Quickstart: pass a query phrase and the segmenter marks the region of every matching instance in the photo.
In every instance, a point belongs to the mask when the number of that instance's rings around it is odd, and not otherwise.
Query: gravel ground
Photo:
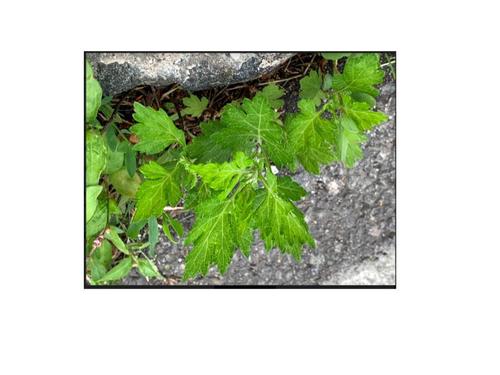
[[[164,283],[173,284],[204,285],[395,285],[395,177],[395,82],[389,81],[382,85],[377,107],[390,116],[389,121],[369,132],[369,140],[364,146],[365,158],[350,170],[337,165],[323,167],[320,175],[315,176],[301,170],[292,177],[311,193],[299,203],[299,208],[304,212],[312,234],[317,244],[316,249],[304,248],[302,261],[297,263],[288,255],[282,254],[275,249],[266,254],[262,241],[257,240],[248,259],[237,252],[226,274],[222,277],[215,267],[211,269],[206,277],[192,280],[186,283],[180,281],[184,268],[184,259],[189,249],[180,243],[175,245],[162,235],[157,248],[158,256],[156,262],[160,271],[167,279]],[[162,285],[160,281],[147,281],[134,270],[121,284],[126,285]],[[296,104],[296,91],[291,90],[285,108],[292,111]],[[192,213],[179,217],[187,229],[191,227],[194,219]]]

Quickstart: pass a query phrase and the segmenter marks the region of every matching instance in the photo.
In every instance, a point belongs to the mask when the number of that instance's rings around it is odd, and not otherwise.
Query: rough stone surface
[[[97,78],[101,84],[106,95],[115,95],[140,85],[164,86],[173,83],[179,83],[187,90],[194,91],[227,85],[254,79],[273,70],[289,58],[293,54],[273,53],[88,53],[87,58],[92,64]]]
[[[266,254],[262,241],[257,240],[248,259],[237,252],[227,273],[222,277],[215,268],[210,270],[208,276],[187,282],[194,285],[395,285],[395,279],[395,131],[395,82],[389,82],[381,87],[381,95],[378,100],[378,107],[390,116],[389,121],[369,132],[369,141],[364,145],[365,158],[352,169],[346,169],[338,165],[323,167],[320,175],[315,176],[301,170],[292,177],[311,193],[299,203],[317,243],[316,249],[304,248],[302,261],[297,263],[288,255],[283,255],[277,249]],[[174,245],[162,235],[157,250],[157,264],[160,270],[173,284],[179,282],[184,269],[184,260],[189,249],[181,244]],[[123,283],[131,285],[144,285],[148,282],[134,271]],[[285,108],[293,109],[298,92],[288,92]],[[190,228],[194,219],[193,214],[185,214],[179,217],[186,228]],[[149,281],[153,284],[161,284],[161,281]]]

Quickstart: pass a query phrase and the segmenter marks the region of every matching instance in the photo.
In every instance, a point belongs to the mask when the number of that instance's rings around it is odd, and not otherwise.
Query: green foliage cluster
[[[386,115],[373,109],[378,91],[376,86],[382,82],[384,76],[377,53],[324,53],[323,57],[334,61],[333,75],[312,70],[300,82],[300,96],[297,113],[280,116],[285,91],[275,84],[269,84],[252,98],[230,103],[223,108],[219,119],[202,122],[200,135],[187,144],[184,132],[175,125],[176,116],[169,116],[164,109],[156,110],[134,102],[134,125],[125,130],[118,126],[122,120],[109,106],[110,98],[102,98],[102,91],[88,64],[86,70],[86,232],[87,280],[92,284],[104,284],[122,279],[135,267],[145,278],[163,278],[152,260],[160,229],[174,242],[183,237],[184,228],[170,213],[180,208],[194,211],[196,220],[185,240],[185,245],[193,245],[186,258],[184,280],[206,274],[211,266],[216,265],[222,274],[227,270],[236,250],[249,257],[255,230],[259,233],[267,251],[276,248],[300,261],[303,246],[316,246],[303,214],[294,204],[308,193],[291,178],[283,175],[284,169],[294,173],[300,165],[311,173],[318,174],[322,165],[338,161],[349,168],[362,158],[362,143],[366,141],[365,132],[388,119]],[[181,114],[201,118],[209,100],[191,95],[184,99]],[[98,111],[113,117],[104,129],[96,118]],[[144,243],[138,240],[139,233],[147,226],[148,241]],[[341,73],[336,67],[339,58],[347,58]],[[130,134],[139,139],[136,144],[129,143]]]

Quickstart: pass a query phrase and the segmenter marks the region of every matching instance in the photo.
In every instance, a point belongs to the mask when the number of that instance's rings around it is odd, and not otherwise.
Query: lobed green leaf
[[[375,126],[387,121],[387,117],[384,113],[371,110],[371,106],[365,102],[359,102],[353,101],[350,97],[346,95],[342,95],[343,108],[345,115],[351,118],[356,124],[361,131],[365,131],[370,130]]]
[[[196,117],[200,117],[207,107],[209,102],[206,97],[199,98],[195,95],[192,94],[188,97],[182,99],[183,103],[186,108],[181,111],[181,115],[190,115]]]
[[[296,260],[300,260],[302,248],[306,244],[312,247],[316,246],[314,240],[310,234],[302,212],[296,208],[292,202],[279,194],[277,177],[268,171],[266,178],[266,183],[265,188],[260,191],[257,197],[256,226],[259,230],[267,251],[273,248],[279,248],[282,252],[291,254]]]
[[[317,174],[320,173],[320,164],[328,164],[335,160],[335,155],[332,147],[335,137],[335,125],[334,121],[322,118],[322,112],[316,111],[316,106],[312,100],[302,100],[298,102],[299,113],[292,115],[287,118],[286,127],[291,147],[298,159],[307,171]]]
[[[343,162],[346,167],[350,168],[354,166],[356,162],[362,158],[363,154],[361,144],[367,140],[366,136],[361,133],[356,124],[350,117],[343,116],[340,121],[340,125],[337,131],[336,142],[336,150],[338,159]]]
[[[272,162],[279,166],[283,166],[290,165],[293,161],[293,156],[287,146],[287,137],[283,127],[279,119],[279,115],[270,105],[266,97],[259,95],[250,100],[245,98],[240,106],[232,104],[225,106],[220,122],[228,128],[221,131],[222,136],[225,144],[235,151],[241,151],[251,156],[253,149],[262,149]]]
[[[136,211],[134,215],[134,221],[146,220],[150,217],[157,217],[161,215],[165,206],[167,205],[175,206],[181,198],[181,192],[179,180],[179,173],[180,167],[177,166],[172,169],[168,170],[157,163],[152,161],[144,165],[140,168],[140,172],[144,175],[145,180],[140,186],[136,196]]]
[[[280,99],[285,95],[285,90],[275,84],[269,84],[264,87],[264,89],[258,92],[256,96],[260,95],[266,98],[269,104],[273,109],[278,109],[284,106],[284,100]]]
[[[234,157],[233,161],[220,164],[214,163],[190,165],[189,169],[201,177],[205,184],[206,184],[211,188],[218,191],[223,191],[218,195],[221,200],[227,197],[238,183],[245,175],[249,175],[250,168],[253,164],[252,159],[248,158],[243,152],[237,152]]]
[[[170,145],[176,143],[182,146],[186,145],[183,131],[177,128],[162,108],[157,111],[150,107],[145,107],[141,104],[135,101],[133,119],[138,122],[130,128],[132,132],[138,136],[139,142],[132,149],[149,154],[155,154],[161,152]]]
[[[208,120],[200,125],[202,133],[193,139],[192,143],[187,146],[187,154],[191,159],[195,159],[197,163],[205,163],[210,162],[221,163],[229,160],[235,150],[239,149],[239,144],[231,137],[227,135],[226,126],[219,121]]]
[[[307,191],[300,185],[296,182],[289,176],[278,176],[277,179],[278,188],[278,192],[283,198],[292,200],[293,201],[297,201],[301,199],[307,195]]]
[[[321,77],[317,71],[311,70],[308,75],[300,80],[300,98],[312,100],[315,106],[320,105],[322,100],[326,97],[325,93],[322,90],[322,81]]]
[[[253,231],[251,213],[253,209],[254,195],[251,190],[245,189],[231,198],[222,201],[216,197],[203,201],[195,208],[196,220],[194,225],[185,240],[186,245],[194,245],[192,250],[188,254],[186,258],[186,267],[183,277],[184,281],[194,277],[198,274],[205,275],[211,265],[216,264],[221,274],[225,273],[238,246],[244,254],[248,255]]]
[[[383,82],[384,74],[383,70],[380,69],[379,56],[377,53],[364,53],[357,56],[352,56],[348,58],[343,70],[342,74],[336,74],[333,78],[333,88],[338,91],[364,93],[376,97],[380,92],[373,86]]]

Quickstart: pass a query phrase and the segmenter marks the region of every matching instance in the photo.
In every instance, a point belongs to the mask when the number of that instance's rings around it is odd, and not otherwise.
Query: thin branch
[[[303,73],[304,77],[306,75],[311,65],[316,57],[316,55],[313,55],[312,59],[311,60]]]
[[[295,76],[294,76],[284,79],[277,80],[265,82],[257,84],[257,86],[264,86],[270,84],[284,82],[295,79],[295,78],[299,78],[304,76],[304,74],[300,74]]]
[[[211,99],[207,108],[211,108],[214,103],[216,98],[217,98],[226,91],[226,90],[228,86],[225,86],[224,89],[218,91]]]
[[[390,61],[386,63],[380,65],[380,67],[391,66],[397,61],[395,60],[391,60],[393,61]]]
[[[248,86],[248,84],[244,84],[242,85],[236,86],[234,87],[228,88],[224,91],[232,91],[238,89],[244,88]]]
[[[183,206],[175,207],[166,206],[163,210],[166,212],[176,211],[180,211],[184,210],[184,207]]]
[[[162,101],[167,98],[170,94],[174,92],[181,87],[179,85],[175,85],[174,87],[165,93],[160,97],[160,101]]]

